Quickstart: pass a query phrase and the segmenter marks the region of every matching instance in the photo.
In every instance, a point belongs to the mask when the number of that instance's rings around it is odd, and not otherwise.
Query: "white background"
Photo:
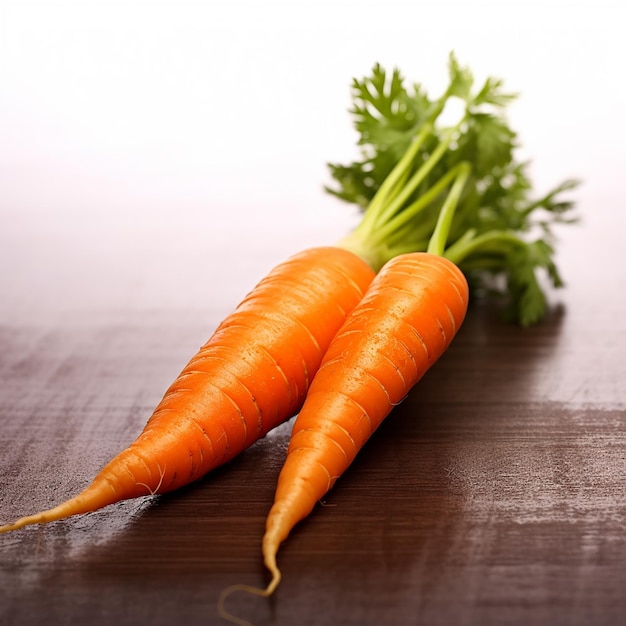
[[[450,50],[481,79],[490,74],[504,78],[507,86],[522,95],[509,114],[523,144],[522,156],[532,159],[532,174],[538,193],[572,175],[585,181],[576,196],[583,221],[569,237],[583,248],[586,238],[610,231],[616,215],[625,209],[626,133],[623,114],[626,108],[624,21],[619,2],[584,1],[402,2],[387,1],[199,2],[35,2],[0,2],[0,315],[33,315],[43,311],[107,307],[190,308],[209,306],[215,289],[234,302],[272,265],[303,246],[333,243],[355,223],[356,211],[322,192],[329,179],[326,162],[349,160],[358,154],[349,115],[351,78],[366,75],[375,62],[400,68],[408,81],[422,83],[433,96],[445,88],[447,56]]]

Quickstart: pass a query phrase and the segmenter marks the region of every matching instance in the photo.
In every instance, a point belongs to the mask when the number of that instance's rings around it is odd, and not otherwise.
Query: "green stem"
[[[403,156],[383,182],[372,199],[364,215],[362,222],[363,231],[372,231],[381,218],[381,215],[385,213],[384,207],[393,201],[394,197],[398,196],[398,191],[402,189],[415,159],[424,142],[431,133],[433,129],[432,124],[425,124]]]
[[[445,138],[440,142],[427,159],[421,165],[391,202],[381,211],[378,217],[380,222],[384,224],[389,221],[401,211],[403,206],[414,192],[443,156],[447,150],[457,129],[456,127],[449,130],[446,134]]]
[[[482,248],[495,244],[512,244],[516,246],[525,246],[527,245],[523,240],[509,232],[503,231],[490,231],[475,237],[463,245],[457,245],[461,240],[458,241],[445,252],[446,258],[458,265],[469,256]]]
[[[456,258],[469,243],[475,238],[477,233],[476,229],[469,229],[462,234],[457,240],[446,249],[443,256],[449,259]]]
[[[466,183],[471,171],[470,163],[462,162],[451,171],[456,174],[454,183],[439,213],[438,220],[426,251],[432,254],[442,255],[445,249],[454,213]]]
[[[389,238],[396,232],[400,231],[403,226],[414,220],[416,216],[437,198],[459,174],[458,166],[449,171],[433,185],[425,193],[421,195],[410,205],[389,220],[382,226],[377,231],[376,235],[382,240]]]
[[[409,221],[405,223],[401,223],[385,238],[381,239],[377,244],[383,246],[387,241],[391,247],[395,247],[404,241],[425,242],[419,249],[425,251],[432,233],[435,222],[434,217],[427,216],[426,219],[417,220],[415,223]]]

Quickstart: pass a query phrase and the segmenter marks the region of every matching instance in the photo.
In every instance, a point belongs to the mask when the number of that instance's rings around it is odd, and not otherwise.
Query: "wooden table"
[[[526,331],[500,321],[495,306],[476,302],[451,349],[382,426],[323,503],[297,528],[278,555],[284,579],[272,601],[241,594],[231,597],[228,608],[258,625],[530,625],[534,626],[624,624],[626,615],[626,271],[619,232],[626,224],[616,205],[562,234],[559,262],[569,286],[550,296],[554,306],[544,322]],[[0,518],[5,521],[63,500],[85,485],[101,465],[137,434],[166,387],[232,305],[231,293],[248,289],[224,262],[201,288],[211,294],[199,308],[146,305],[135,279],[164,272],[152,262],[138,263],[128,242],[109,254],[115,265],[99,266],[90,252],[96,237],[72,255],[73,229],[53,225],[34,228],[25,223],[0,235],[4,301],[0,315]],[[223,624],[215,606],[221,589],[237,581],[261,586],[268,580],[260,558],[260,538],[290,430],[287,423],[228,465],[176,494],[119,504],[86,516],[0,536],[0,625],[143,626]],[[199,279],[181,274],[169,281],[181,294]],[[252,250],[247,257],[259,272],[275,260]],[[26,245],[37,252],[35,271],[27,262]],[[198,244],[203,234],[189,231],[187,245]],[[94,267],[83,277],[76,259]],[[217,261],[206,248],[208,267]]]

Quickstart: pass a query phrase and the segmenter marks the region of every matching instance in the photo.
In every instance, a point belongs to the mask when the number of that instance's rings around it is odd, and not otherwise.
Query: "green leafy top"
[[[506,106],[516,99],[516,94],[504,92],[502,80],[489,78],[476,90],[471,72],[458,64],[454,54],[449,55],[449,85],[441,97],[431,100],[420,84],[413,84],[409,90],[399,70],[387,71],[375,64],[371,76],[353,82],[353,107],[351,111],[359,138],[361,158],[347,165],[328,164],[336,186],[325,190],[341,199],[359,206],[364,212],[362,222],[340,244],[360,254],[377,270],[392,257],[404,252],[426,250],[445,256],[459,265],[474,289],[487,289],[509,295],[509,315],[523,326],[540,320],[546,309],[545,295],[538,278],[538,270],[544,270],[554,286],[561,287],[562,281],[553,260],[554,224],[576,221],[570,216],[573,202],[561,199],[562,194],[575,188],[579,181],[566,180],[539,199],[531,198],[532,185],[527,174],[528,163],[516,161],[517,135],[510,127],[505,116]],[[460,119],[447,126],[441,122],[446,105],[453,101],[462,103]]]

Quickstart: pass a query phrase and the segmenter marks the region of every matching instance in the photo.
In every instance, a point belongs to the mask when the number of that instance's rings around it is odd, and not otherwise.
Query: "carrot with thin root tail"
[[[218,326],[213,335],[185,367],[167,391],[136,441],[107,464],[84,491],[60,505],[0,527],[2,533],[33,524],[46,523],[73,515],[90,512],[119,501],[145,495],[171,491],[202,477],[210,470],[230,460],[274,427],[294,415],[302,405],[311,381],[329,344],[350,311],[359,301],[375,273],[359,256],[339,247],[319,247],[300,252],[272,270],[225,320]]]
[[[386,264],[371,284],[364,297],[348,316],[346,321],[331,343],[312,383],[301,411],[295,420],[285,462],[279,476],[274,503],[268,515],[262,546],[265,564],[273,578],[266,589],[255,591],[260,595],[270,595],[279,584],[281,575],[276,560],[279,547],[297,523],[308,515],[350,465],[359,451],[383,420],[445,351],[464,320],[468,304],[468,285],[462,272],[452,263],[439,255],[428,253],[409,253],[395,258]],[[226,616],[223,599],[234,590],[251,588],[239,585],[227,590],[220,601],[221,613]]]

